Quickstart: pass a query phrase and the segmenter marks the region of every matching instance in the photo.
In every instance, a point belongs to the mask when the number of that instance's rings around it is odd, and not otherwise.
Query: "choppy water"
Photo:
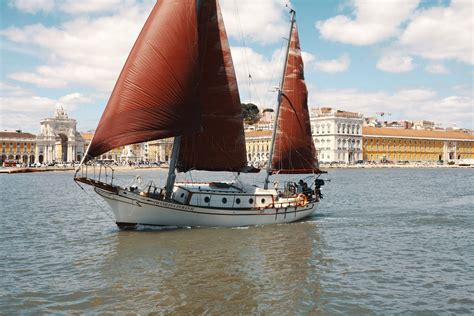
[[[317,216],[301,223],[230,229],[205,228],[164,230],[118,231],[104,205],[96,196],[93,200],[71,180],[72,173],[51,173],[0,175],[1,190],[0,231],[0,314],[37,313],[105,312],[247,314],[331,314],[440,313],[473,313],[474,307],[474,169],[375,169],[369,170],[335,170],[330,173],[331,182],[324,188],[325,196]],[[158,175],[161,184],[165,173],[139,171],[145,177]],[[131,180],[133,173],[128,172],[118,176],[125,183]]]

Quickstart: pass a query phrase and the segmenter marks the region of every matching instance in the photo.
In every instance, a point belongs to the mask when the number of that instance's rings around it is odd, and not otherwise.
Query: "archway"
[[[4,161],[6,161],[6,155],[1,155],[0,160],[0,165],[3,164]]]
[[[29,160],[31,164],[35,162],[35,156],[34,155],[30,155],[30,159],[29,157],[30,160]]]
[[[58,134],[60,142],[61,153],[60,157],[63,162],[67,162],[68,160],[67,150],[68,144],[68,139],[66,135],[64,134]]]
[[[43,155],[39,155],[39,160],[38,160],[40,164],[42,164],[44,160],[44,156]]]
[[[27,162],[28,164],[28,156],[27,155],[23,155],[22,160],[22,162],[26,164]]]

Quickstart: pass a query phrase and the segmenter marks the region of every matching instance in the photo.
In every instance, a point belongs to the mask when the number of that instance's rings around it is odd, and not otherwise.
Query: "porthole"
[[[181,193],[181,198],[183,198],[185,194],[183,193]]]
[[[227,198],[223,197],[225,198],[222,198],[222,203],[225,204],[227,203]]]
[[[251,203],[252,205],[254,201],[251,197],[249,200],[250,205]]]
[[[241,201],[240,198],[237,198],[235,201],[236,204],[240,204]]]
[[[210,201],[210,199],[207,195],[204,199],[205,203],[209,203]]]
[[[265,203],[265,199],[263,197],[261,200],[261,203]]]

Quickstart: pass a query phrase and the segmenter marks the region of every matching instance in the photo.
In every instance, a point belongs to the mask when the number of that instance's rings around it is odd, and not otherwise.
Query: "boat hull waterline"
[[[232,227],[273,224],[291,223],[310,216],[316,211],[316,202],[312,202],[302,206],[292,206],[280,208],[262,208],[236,209],[206,208],[186,205],[148,198],[125,190],[119,189],[115,193],[95,187],[95,191],[106,201],[113,211],[117,225],[121,228],[132,228],[137,224],[146,225],[188,227],[198,226],[217,227]]]

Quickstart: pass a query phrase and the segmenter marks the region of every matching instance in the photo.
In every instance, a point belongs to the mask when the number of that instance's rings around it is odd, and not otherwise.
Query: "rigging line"
[[[91,200],[96,204],[99,208],[100,209],[114,222],[115,222],[115,220],[106,209],[95,200],[78,182],[74,181],[85,193],[89,198]]]
[[[248,75],[247,82],[249,96],[249,100],[250,104],[252,102],[251,95],[251,88],[250,90],[251,81],[250,83],[251,76],[248,63],[248,59],[246,50],[247,46],[246,46],[241,25],[239,12],[238,5],[236,0],[233,1],[234,9],[234,14],[236,21],[237,26],[240,39],[242,46],[242,53],[244,61],[246,71]]]
[[[278,59],[278,63],[273,63],[273,68],[270,80],[269,79],[268,86],[266,92],[265,98],[266,100],[269,99],[269,93],[274,91],[270,91],[271,87],[272,84],[275,77],[275,74],[277,69],[282,62],[283,52],[284,42],[286,41],[282,40],[281,43],[281,45],[279,51]]]

